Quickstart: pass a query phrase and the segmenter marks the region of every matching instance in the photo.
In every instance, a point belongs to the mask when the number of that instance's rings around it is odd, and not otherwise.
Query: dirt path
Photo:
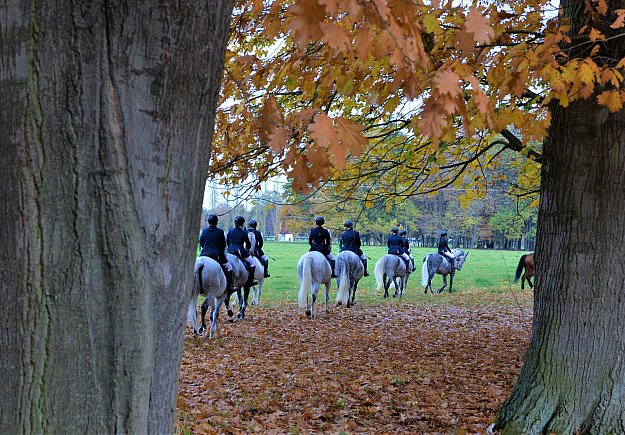
[[[492,422],[498,408],[509,394],[518,373],[529,338],[531,326],[530,312],[527,308],[522,316],[518,308],[499,309],[495,307],[465,308],[407,304],[387,306],[359,305],[351,309],[331,307],[329,315],[320,310],[318,320],[309,320],[292,304],[250,309],[247,321],[232,323],[222,322],[218,339],[186,337],[178,402],[178,433],[376,433],[484,433]]]

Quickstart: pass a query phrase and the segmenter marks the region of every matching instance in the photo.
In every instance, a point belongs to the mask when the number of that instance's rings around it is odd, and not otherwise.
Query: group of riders
[[[322,253],[330,263],[332,270],[332,277],[335,278],[335,259],[331,252],[331,236],[328,230],[323,227],[325,220],[320,216],[315,218],[316,227],[310,230],[309,239],[310,251],[317,251]],[[405,261],[407,269],[414,270],[414,259],[411,253],[410,242],[407,235],[407,230],[393,226],[391,232],[387,239],[387,253],[399,256]],[[364,266],[364,276],[369,276],[367,269],[367,258],[361,248],[361,241],[359,232],[354,229],[354,223],[349,219],[344,222],[345,230],[339,238],[339,251],[351,251],[358,255]],[[438,253],[447,258],[450,263],[452,270],[454,267],[454,255],[448,245],[448,241],[447,232],[442,232],[438,242]]]
[[[234,218],[235,227],[228,231],[227,237],[223,230],[217,227],[219,220],[217,215],[211,214],[207,220],[208,226],[202,230],[199,242],[201,250],[200,255],[209,257],[217,261],[221,265],[226,277],[226,288],[231,288],[233,280],[233,268],[227,259],[225,252],[230,253],[241,259],[248,270],[248,280],[245,287],[252,285],[255,271],[255,263],[252,256],[256,256],[264,266],[264,276],[269,278],[268,265],[268,257],[263,251],[263,238],[254,219],[249,222],[247,231],[244,227],[245,219],[242,215]],[[331,252],[332,239],[329,231],[323,227],[325,221],[323,217],[319,216],[315,218],[316,226],[310,230],[309,239],[310,251],[317,251],[323,254],[330,263],[332,271],[332,277],[336,279],[335,270],[335,258]],[[414,270],[414,260],[411,254],[409,241],[406,230],[393,226],[387,240],[388,253],[402,257],[406,264],[407,269]],[[367,269],[367,258],[361,248],[361,241],[359,232],[354,229],[354,223],[348,219],[344,224],[345,230],[339,238],[339,251],[353,251],[361,260],[364,267],[364,276],[369,276]],[[438,253],[446,257],[450,263],[453,270],[454,264],[454,257],[448,245],[447,232],[442,232],[438,242]],[[255,242],[253,247],[248,233],[253,233]]]
[[[248,279],[245,285],[247,287],[253,284],[256,265],[253,259],[252,255],[256,256],[264,266],[264,277],[269,277],[268,266],[268,257],[263,251],[263,238],[261,232],[257,230],[257,223],[254,219],[249,222],[249,228],[244,230],[245,219],[242,215],[234,218],[235,227],[229,231],[226,237],[223,230],[217,227],[219,220],[217,215],[211,213],[207,220],[208,226],[201,231],[199,242],[201,250],[200,255],[212,258],[220,264],[226,277],[226,289],[232,288],[233,278],[233,267],[227,259],[225,252],[232,254],[241,259],[248,271]],[[253,233],[255,241],[253,248],[248,233]]]

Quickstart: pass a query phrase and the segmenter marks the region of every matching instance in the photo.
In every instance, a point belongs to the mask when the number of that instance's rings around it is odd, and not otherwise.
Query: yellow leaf
[[[598,30],[594,28],[592,28],[589,34],[589,39],[592,41],[601,40],[605,39],[605,36]]]
[[[588,63],[584,62],[579,66],[577,73],[577,75],[578,79],[583,83],[590,84],[594,82],[594,73]]]
[[[616,112],[620,110],[623,106],[621,99],[620,93],[616,89],[611,91],[605,91],[598,95],[597,99],[598,103],[607,107],[612,112]]]

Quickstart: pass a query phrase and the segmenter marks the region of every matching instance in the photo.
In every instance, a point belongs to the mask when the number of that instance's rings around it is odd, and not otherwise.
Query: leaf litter
[[[298,434],[310,433],[383,434],[412,433],[484,433],[492,423],[498,409],[509,394],[517,377],[529,340],[531,329],[531,314],[514,308],[497,306],[455,307],[405,303],[391,303],[384,305],[359,304],[351,308],[331,306],[328,314],[321,306],[314,321],[308,318],[294,304],[281,303],[249,309],[246,320],[232,323],[222,319],[217,338],[194,337],[187,328],[182,361],[177,406],[177,432],[199,434],[283,433]]]

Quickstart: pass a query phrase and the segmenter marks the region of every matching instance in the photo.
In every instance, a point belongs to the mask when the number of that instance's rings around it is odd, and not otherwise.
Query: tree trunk
[[[169,2],[164,0],[88,2],[61,0],[46,2],[7,0],[0,7],[0,173],[4,174],[0,189],[0,268],[1,316],[4,326],[0,339],[0,433],[172,433],[185,314],[189,296],[198,225],[232,2],[219,0]]]
[[[625,205],[625,112],[611,113],[605,108],[597,106],[594,100],[576,102],[568,108],[555,108],[548,139],[544,145],[541,196],[537,234],[535,300],[532,340],[516,386],[497,417],[496,427],[507,433],[625,433],[625,364],[625,338],[622,322],[625,317],[625,283],[623,279],[625,264],[618,251],[625,243],[625,221],[622,216]]]

